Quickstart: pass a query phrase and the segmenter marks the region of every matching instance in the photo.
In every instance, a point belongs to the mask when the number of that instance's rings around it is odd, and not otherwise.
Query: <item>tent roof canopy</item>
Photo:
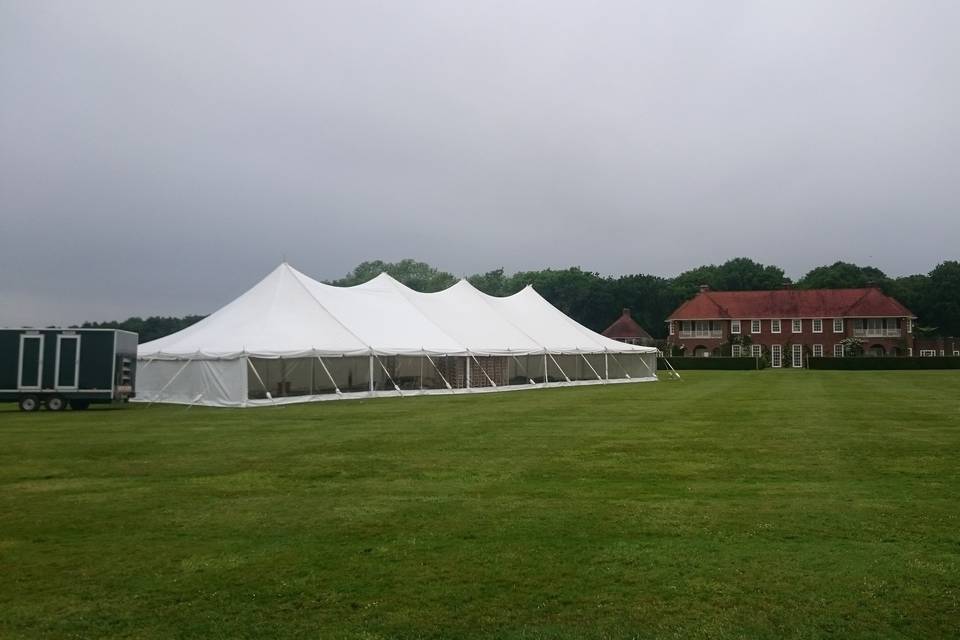
[[[174,334],[140,345],[139,357],[145,359],[232,359],[247,356],[270,358],[283,357],[382,355],[514,355],[553,353],[648,353],[656,350],[610,340],[573,321],[540,296],[530,285],[512,296],[496,297],[483,294],[464,279],[439,293],[418,293],[384,273],[363,284],[350,287],[338,287],[321,283],[283,263],[248,291],[198,323]]]

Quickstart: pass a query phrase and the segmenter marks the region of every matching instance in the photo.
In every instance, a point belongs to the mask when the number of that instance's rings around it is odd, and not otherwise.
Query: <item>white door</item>
[[[782,345],[775,344],[771,346],[771,366],[774,368],[778,368],[782,367]]]
[[[18,363],[18,390],[39,390],[42,384],[43,368],[44,336],[35,334],[20,334],[20,349]]]
[[[797,368],[802,368],[803,364],[803,346],[800,344],[793,344],[792,347],[792,367]]]
[[[57,338],[57,348],[55,362],[55,388],[59,390],[76,390],[78,386],[78,380],[80,356],[80,336],[59,334]]]

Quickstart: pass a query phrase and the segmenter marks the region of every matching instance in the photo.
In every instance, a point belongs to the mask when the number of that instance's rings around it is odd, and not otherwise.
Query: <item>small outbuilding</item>
[[[630,308],[624,308],[620,317],[606,329],[602,333],[603,336],[617,341],[635,345],[654,346],[655,340],[633,319]]]

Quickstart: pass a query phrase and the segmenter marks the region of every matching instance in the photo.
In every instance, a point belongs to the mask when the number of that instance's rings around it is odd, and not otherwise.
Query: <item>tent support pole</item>
[[[529,377],[529,372],[527,368],[520,363],[519,359],[515,356],[511,356],[518,365],[518,369],[522,369],[523,373],[524,373],[524,377],[527,377],[529,384],[536,384],[534,380]]]
[[[638,356],[640,358],[641,362],[648,371],[652,377],[656,378],[656,374],[649,366],[646,362],[643,355],[642,354]]]
[[[552,354],[550,354],[550,358],[561,373],[566,381],[567,383],[571,382],[568,376],[567,375],[560,366],[555,359]]]
[[[471,363],[470,358],[468,355],[465,359],[465,384],[467,391],[471,390]]]
[[[584,354],[580,353],[582,354],[580,354],[584,361],[597,378],[599,381],[603,382],[603,380],[599,374],[593,367],[586,358]]]
[[[608,382],[609,380],[609,368],[608,355],[605,351],[604,356],[604,360],[605,378]]]
[[[498,386],[492,379],[479,362],[476,357],[471,354],[470,356],[476,363],[478,367],[486,378],[492,387],[495,388]]]
[[[545,352],[543,357],[544,371],[544,384],[548,383],[549,382],[548,371],[548,364],[547,355]]]
[[[443,381],[447,389],[453,391],[452,387],[432,359],[428,354],[424,354],[425,356],[437,372]]]
[[[627,379],[632,379],[632,378],[629,373],[616,357],[614,354],[610,354],[613,359],[617,364],[623,371],[626,378]]]
[[[389,372],[378,356],[374,356],[386,375],[388,379],[394,388],[401,397],[403,397],[403,394],[399,387],[393,379]]]
[[[369,357],[369,392],[373,395],[375,391],[374,378],[374,356],[371,354]]]
[[[186,362],[174,375],[161,389],[148,404],[148,407],[158,400],[160,396],[176,379],[185,369],[193,360],[189,358]]]
[[[671,375],[676,377],[676,379],[680,380],[682,379],[678,372],[675,369],[666,357],[663,357],[663,360],[667,365],[670,369],[672,373],[673,374]]]
[[[342,397],[342,393],[328,369],[321,356],[317,356],[318,359],[324,371],[325,372],[334,388],[337,395]]]
[[[261,385],[264,389],[266,396],[274,405],[276,404],[274,399],[259,373],[253,364],[249,357],[247,357],[247,361],[250,368],[254,373],[257,379]]]

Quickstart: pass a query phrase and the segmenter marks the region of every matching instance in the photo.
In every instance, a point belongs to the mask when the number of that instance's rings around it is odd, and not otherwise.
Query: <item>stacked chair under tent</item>
[[[385,274],[354,287],[337,287],[319,282],[283,263],[244,294],[201,321],[177,333],[139,346],[138,356],[138,401],[241,407],[321,400],[445,393],[466,393],[576,385],[655,381],[657,349],[613,341],[582,326],[551,305],[530,286],[511,296],[499,297],[486,295],[464,280],[441,292],[420,294]]]

